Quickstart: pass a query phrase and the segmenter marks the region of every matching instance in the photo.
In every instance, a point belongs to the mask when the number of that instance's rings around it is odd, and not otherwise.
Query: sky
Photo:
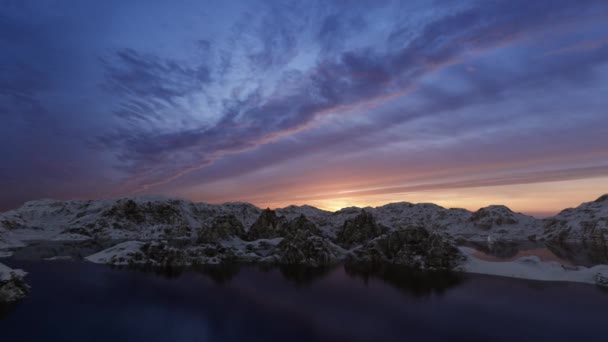
[[[429,202],[474,210],[490,204],[505,204],[515,210],[543,217],[608,193],[608,2],[588,0],[422,1],[254,1],[174,1],[4,0],[0,6],[0,211],[18,207],[25,201],[42,198],[72,199],[118,197],[136,194],[159,194],[212,203],[246,201],[264,207],[308,204],[330,210],[351,206],[376,206],[391,202]]]

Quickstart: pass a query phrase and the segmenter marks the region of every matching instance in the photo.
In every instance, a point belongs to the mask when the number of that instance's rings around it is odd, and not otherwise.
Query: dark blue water
[[[253,267],[217,267],[179,273],[157,274],[140,271],[114,269],[104,266],[78,262],[37,262],[12,260],[5,263],[30,271],[27,279],[32,288],[30,296],[16,305],[0,309],[0,341],[293,341],[353,341],[568,341],[579,340],[602,341],[607,338],[608,294],[595,286],[575,284],[543,283],[493,277],[440,274],[421,274],[393,268],[370,270],[340,267],[328,270],[314,270],[302,268],[264,269]]]

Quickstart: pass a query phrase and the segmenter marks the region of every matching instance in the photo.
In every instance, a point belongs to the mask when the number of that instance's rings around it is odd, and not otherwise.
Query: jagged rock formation
[[[425,269],[450,269],[458,265],[463,259],[463,257],[456,247],[445,238],[438,234],[432,233],[422,227],[413,227],[395,231],[385,234],[380,237],[368,242],[358,249],[354,250],[354,256],[350,261],[355,262],[388,263],[402,265],[414,268]]]
[[[337,262],[341,253],[341,248],[335,245],[329,240],[320,236],[321,232],[316,226],[303,215],[301,215],[297,218],[289,222],[285,238],[278,244],[276,253],[278,263],[293,264],[302,264],[314,266],[328,265]]]
[[[377,224],[373,215],[363,210],[355,218],[346,220],[341,231],[337,235],[336,241],[342,246],[349,248],[354,245],[363,243],[384,233],[387,229]]]
[[[234,215],[230,214],[231,215],[223,215],[215,218],[209,225],[205,225],[200,230],[197,241],[199,243],[217,243],[221,241],[237,237],[241,238],[245,237],[245,231],[242,224]]]
[[[250,228],[247,235],[248,240],[254,240],[266,238],[273,238],[280,237],[284,232],[285,226],[287,222],[286,218],[282,216],[277,216],[276,212],[267,208],[260,215],[257,220]]]
[[[8,267],[0,263],[0,302],[13,302],[18,300],[26,296],[29,291],[29,287],[22,278],[27,274],[21,270],[15,270]]]
[[[212,263],[234,260],[248,262],[278,262],[283,259],[293,262],[305,262],[324,264],[335,257],[341,261],[345,255],[360,253],[364,259],[375,260],[374,253],[378,252],[378,259],[387,262],[406,263],[419,256],[419,245],[400,241],[415,233],[411,227],[416,227],[429,234],[420,245],[431,248],[439,236],[461,243],[508,243],[529,240],[559,242],[580,242],[600,246],[596,249],[607,256],[608,194],[577,208],[565,210],[553,218],[542,221],[510,210],[503,206],[491,206],[472,212],[462,209],[446,209],[433,204],[394,203],[374,208],[347,208],[331,213],[308,206],[292,206],[275,210],[262,210],[248,203],[205,204],[179,199],[152,197],[133,197],[122,199],[65,201],[45,200],[28,202],[21,208],[0,214],[0,252],[7,256],[32,241],[92,241],[86,246],[105,246],[130,241],[155,242],[150,251],[140,255],[141,262],[163,263],[167,260],[189,263]],[[431,255],[429,259],[417,263],[424,267],[437,267]],[[135,260],[136,255],[118,255],[126,262]],[[403,246],[402,250],[394,249],[394,245]],[[445,257],[450,260],[452,255],[448,253]]]
[[[253,241],[244,241],[236,237],[232,228],[235,218],[229,217],[216,221],[221,225],[231,227],[224,231],[226,235],[207,234],[197,245],[183,246],[173,246],[167,242],[129,242],[121,244],[87,258],[89,261],[123,265],[140,264],[165,267],[228,262],[248,262],[303,265],[319,267],[344,261],[364,263],[387,263],[403,265],[413,268],[426,269],[450,269],[458,264],[462,259],[458,249],[439,234],[431,233],[423,227],[403,229],[382,234],[383,230],[377,225],[370,214],[363,212],[347,225],[346,233],[355,227],[363,227],[365,235],[355,234],[353,239],[346,235],[348,243],[353,247],[350,252],[335,244],[328,238],[323,236],[315,224],[302,215],[291,221],[286,222],[278,217],[273,211],[268,210],[262,213],[259,219],[252,227],[257,227],[256,234],[271,237],[282,235],[271,239],[257,239]],[[231,240],[224,239],[220,236],[231,236]]]
[[[304,214],[320,231],[314,234],[333,239],[347,248],[362,243],[389,230],[398,230],[406,227],[419,226],[431,231],[437,231],[465,241],[485,241],[490,237],[503,240],[524,240],[531,237],[542,237],[541,221],[525,215],[514,213],[504,207],[492,206],[473,213],[463,209],[446,209],[430,203],[414,204],[404,202],[388,204],[380,207],[360,209],[355,207],[347,208],[332,213],[307,206],[292,206],[275,210],[262,210],[250,204],[237,202],[218,205],[191,202],[187,200],[147,196],[112,200],[88,200],[66,201],[44,200],[28,202],[21,208],[0,214],[0,248],[23,246],[23,241],[39,240],[79,241],[84,240],[128,240],[197,239],[203,227],[212,227],[213,221],[232,214],[232,225],[239,221],[247,233],[242,238],[249,241],[261,238],[274,238],[283,236],[282,230],[290,229],[287,223]]]
[[[289,235],[298,232],[302,231],[309,232],[314,235],[320,236],[323,235],[322,231],[311,221],[307,217],[302,214],[301,213],[298,217],[290,221],[287,225],[287,230],[286,235]]]
[[[337,262],[340,256],[339,247],[335,245],[327,239],[314,235],[310,232],[305,230],[298,230],[291,233],[279,243],[276,253],[277,259],[277,263],[286,264],[302,264],[312,266],[330,265]]]

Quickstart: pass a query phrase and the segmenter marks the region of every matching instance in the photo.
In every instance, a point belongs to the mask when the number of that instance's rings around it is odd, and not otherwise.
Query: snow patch
[[[543,261],[537,256],[526,256],[510,261],[489,261],[480,259],[474,256],[476,250],[468,247],[459,247],[460,251],[465,255],[467,259],[463,265],[457,267],[455,270],[465,272],[517,278],[545,281],[555,281],[576,282],[603,285],[608,285],[604,284],[602,279],[608,279],[608,265],[597,265],[589,268],[580,266],[567,268],[559,262],[551,261]]]
[[[85,259],[90,262],[104,264],[109,263],[114,260],[113,264],[119,265],[120,264],[127,264],[130,259],[130,255],[140,250],[140,248],[146,243],[138,241],[129,241],[120,243],[112,247],[87,257]],[[124,262],[118,261],[122,258]]]

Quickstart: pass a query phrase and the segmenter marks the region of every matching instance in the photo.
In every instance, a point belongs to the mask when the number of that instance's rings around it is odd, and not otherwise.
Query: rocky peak
[[[482,208],[472,214],[469,221],[473,222],[476,227],[484,230],[488,230],[496,226],[517,224],[519,221],[517,218],[515,213],[505,206],[499,205],[487,206],[489,207]]]
[[[284,234],[283,231],[287,222],[286,218],[283,216],[277,216],[276,211],[266,208],[268,209],[263,210],[260,215],[256,221],[250,228],[248,232],[247,236],[249,240],[253,240],[267,238],[273,238],[282,236]]]
[[[462,261],[462,256],[458,249],[445,238],[438,234],[430,232],[422,227],[408,227],[408,228],[395,231],[385,234],[378,238],[367,243],[360,249],[355,252],[355,261],[376,262],[386,262],[424,269],[451,269]]]
[[[563,210],[556,216],[544,220],[546,237],[555,242],[584,242],[604,248],[608,245],[608,194],[600,197],[594,201],[583,203],[575,208],[571,208]]]
[[[314,266],[328,265],[336,261],[339,253],[337,247],[328,240],[314,234],[308,229],[297,229],[286,236],[279,244],[277,249],[277,253],[280,263],[289,264],[304,264]]]
[[[215,243],[235,237],[245,237],[245,232],[242,223],[232,214],[215,217],[209,225],[204,225],[200,230],[197,242],[202,243]]]
[[[138,224],[144,223],[161,224],[177,224],[184,223],[184,219],[180,209],[180,202],[175,200],[167,201],[152,201],[138,202],[132,199],[122,199],[117,201],[112,207],[104,212],[102,216],[110,217],[121,220],[123,220]]]
[[[360,214],[351,219],[348,219],[344,222],[342,230],[337,235],[337,242],[343,246],[349,248],[356,244],[360,244],[364,242],[380,235],[384,232],[385,229],[377,224],[375,219],[372,214],[362,210]]]
[[[302,213],[299,217],[289,222],[288,227],[289,233],[294,233],[299,231],[303,231],[308,232],[314,235],[321,235],[321,232],[317,226],[304,215]]]

